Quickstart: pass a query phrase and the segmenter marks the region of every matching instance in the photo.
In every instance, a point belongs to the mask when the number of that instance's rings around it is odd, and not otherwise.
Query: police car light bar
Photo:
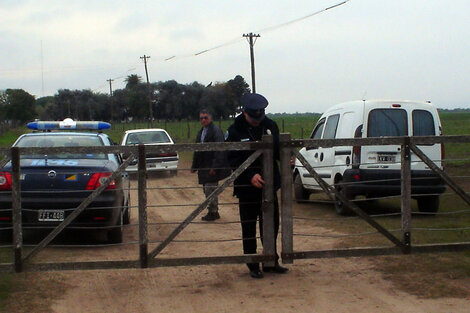
[[[43,121],[31,122],[27,124],[27,128],[35,130],[49,130],[62,129],[85,130],[101,130],[108,129],[112,126],[110,123],[98,121],[74,121],[69,118],[67,118],[62,121]]]

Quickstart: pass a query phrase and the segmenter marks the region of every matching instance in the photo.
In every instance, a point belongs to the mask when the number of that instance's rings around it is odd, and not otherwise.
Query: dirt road
[[[32,289],[26,294],[19,292],[15,296],[26,301],[29,296],[41,303],[36,312],[49,312],[48,305],[56,313],[98,312],[320,312],[468,312],[470,299],[421,299],[398,290],[389,282],[382,279],[380,273],[374,271],[374,260],[365,258],[301,260],[287,266],[291,269],[286,275],[266,274],[264,279],[258,280],[250,278],[245,264],[124,270],[83,271],[54,273],[28,273],[32,286],[43,284],[48,288],[46,299],[40,299]],[[162,253],[162,257],[217,256],[241,254],[241,241],[209,242],[213,240],[241,238],[236,200],[228,189],[220,198],[222,218],[215,223],[193,223],[178,236],[178,240],[202,240],[208,242],[176,242],[169,245]],[[203,200],[202,191],[198,188],[179,189],[151,189],[148,193],[148,202],[152,206],[149,212],[149,235],[151,241],[161,240],[176,226],[171,224],[151,224],[157,222],[180,222],[195,208],[193,204]],[[115,247],[101,248],[50,248],[37,256],[42,261],[62,261],[82,260],[96,260],[138,259],[138,252],[136,244]],[[152,177],[148,182],[148,187],[180,186],[197,187],[196,176],[182,172],[176,177],[160,176]],[[306,248],[310,249],[334,247],[335,239],[317,240],[313,242],[306,239],[295,240],[296,249]],[[128,227],[125,232],[125,242],[136,242],[138,237],[137,227]],[[307,221],[296,223],[295,229],[313,231],[312,226]],[[20,302],[11,301],[11,311],[20,312],[29,306],[21,306]],[[137,221],[135,208],[132,214],[133,222]],[[132,191],[132,200],[137,199],[136,191]]]

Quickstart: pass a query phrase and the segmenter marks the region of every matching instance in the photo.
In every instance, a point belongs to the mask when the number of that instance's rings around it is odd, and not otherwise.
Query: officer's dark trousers
[[[243,247],[244,254],[257,254],[256,224],[259,219],[259,231],[262,243],[263,241],[263,224],[262,207],[261,209],[262,201],[261,194],[257,193],[256,195],[247,195],[239,196],[239,210],[242,229]],[[277,238],[279,227],[279,207],[276,194],[274,194],[274,221],[275,243]],[[248,263],[247,265],[250,270],[259,268],[259,263]]]

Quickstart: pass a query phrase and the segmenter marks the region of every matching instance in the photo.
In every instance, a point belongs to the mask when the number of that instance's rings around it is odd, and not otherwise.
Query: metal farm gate
[[[1,162],[2,168],[10,159],[12,163],[12,209],[13,241],[7,245],[0,244],[0,251],[13,250],[11,261],[0,260],[0,272],[134,268],[147,268],[167,266],[179,266],[260,262],[271,264],[275,259],[273,188],[273,145],[271,136],[264,136],[261,142],[182,144],[155,146],[70,147],[64,148],[15,148],[0,150],[5,157]],[[411,237],[412,227],[410,154],[414,153],[446,182],[451,189],[469,205],[470,197],[447,173],[438,167],[418,149],[419,145],[442,143],[470,143],[470,136],[411,137],[315,140],[291,140],[290,134],[281,134],[280,150],[281,192],[282,263],[292,263],[296,259],[381,255],[437,251],[454,251],[470,248],[469,240],[421,245],[412,243]],[[96,190],[57,227],[49,232],[39,243],[25,246],[23,240],[23,230],[21,216],[20,155],[28,153],[65,153],[84,152],[125,154],[129,156],[103,185]],[[263,192],[264,235],[262,254],[242,255],[235,252],[228,255],[184,257],[162,254],[170,244],[178,241],[177,237],[190,225],[197,225],[195,219],[215,197],[230,188],[236,178],[258,157],[262,158],[264,179],[266,183]],[[325,182],[297,150],[305,146],[322,146],[387,145],[389,144],[401,145],[401,212],[397,213],[400,220],[399,236],[395,235],[397,229],[391,230],[377,222],[380,217],[368,214],[354,201],[350,201]],[[135,188],[131,187],[137,204],[132,206],[138,213],[138,223],[122,226],[125,233],[135,231],[136,240],[125,240],[121,245],[93,245],[101,249],[116,249],[116,259],[78,260],[72,255],[71,259],[57,262],[42,262],[33,257],[49,246],[48,254],[65,248],[68,253],[71,246],[51,245],[54,239],[92,202],[94,197],[104,190],[109,182],[122,173],[137,156],[139,169],[136,175]],[[148,221],[149,210],[166,205],[148,203],[148,193],[164,192],[165,188],[176,188],[179,179],[188,168],[178,168],[180,177],[175,177],[173,187],[158,186],[158,182],[149,180],[145,157],[147,153],[185,153],[197,151],[224,151],[229,150],[251,150],[253,154],[225,180],[219,186],[208,198],[197,204],[184,204],[191,209],[181,221],[169,223],[156,221]],[[308,249],[308,243],[296,249],[294,239],[304,235],[323,239],[321,234],[299,234],[295,232],[298,209],[294,208],[292,190],[293,186],[291,160],[292,155],[296,157],[316,180],[330,198],[342,200],[357,216],[352,217],[365,221],[367,226],[391,243],[385,246],[315,249]],[[229,221],[224,223],[198,223],[204,227],[220,227],[221,231],[228,225],[236,225],[240,235],[239,221]],[[168,231],[161,231],[163,224],[176,226]],[[467,234],[470,227],[466,225],[458,230]],[[200,186],[179,186],[178,188],[197,188],[200,194]],[[241,251],[241,245],[237,244],[232,251]],[[218,239],[229,242],[242,239]],[[198,239],[185,241],[196,244]],[[330,218],[344,223],[339,217]],[[89,246],[75,245],[78,249]],[[181,205],[171,204],[180,210]],[[237,203],[231,203],[233,211]],[[470,212],[466,211],[454,214],[465,214]],[[149,181],[157,185],[148,186]],[[149,226],[153,233],[149,236]]]
[[[444,181],[466,205],[470,205],[470,196],[453,180],[455,179],[441,169],[431,160],[419,149],[418,145],[429,145],[447,143],[470,143],[470,136],[410,137],[402,137],[312,140],[290,140],[290,134],[282,134],[281,139],[282,206],[282,259],[284,263],[291,263],[296,259],[344,257],[420,253],[439,251],[458,251],[470,248],[470,227],[469,219],[464,220],[465,224],[458,227],[411,227],[412,215],[429,217],[431,219],[438,215],[459,219],[463,216],[468,216],[470,209],[428,214],[412,212],[411,200],[413,195],[411,193],[411,154],[413,153]],[[378,214],[370,215],[360,208],[357,201],[350,201],[333,186],[327,184],[316,171],[298,151],[302,147],[366,146],[364,145],[401,145],[401,193],[400,197],[401,211],[397,213]],[[296,216],[292,209],[292,188],[293,176],[289,161],[291,155],[297,158],[313,177],[329,198],[327,202],[340,201],[354,212],[356,216],[348,217],[306,218],[312,222],[329,222],[333,220],[340,223],[347,223],[352,219],[358,219],[363,221],[362,230],[369,230],[361,233],[321,234],[299,234],[294,232],[294,220],[305,218]],[[297,236],[307,236],[319,238],[323,240],[328,237],[335,238],[365,236],[377,233],[393,245],[365,247],[358,247],[318,250],[308,250],[294,249],[293,239]],[[412,244],[412,231],[459,232],[461,240],[454,242],[419,244]],[[376,221],[391,216],[399,218],[400,229],[388,229]],[[470,176],[462,176],[464,182]],[[395,235],[398,231],[399,236]]]
[[[274,260],[274,240],[273,223],[264,223],[265,242],[263,255],[241,255],[177,258],[159,257],[161,253],[171,242],[175,242],[178,235],[205,209],[212,199],[220,194],[255,160],[261,156],[264,160],[264,174],[267,180],[266,190],[272,190],[272,166],[272,138],[267,136],[263,142],[247,143],[220,143],[184,144],[153,146],[140,145],[136,146],[88,147],[20,148],[16,147],[2,150],[5,156],[2,162],[2,167],[11,160],[12,164],[12,205],[13,245],[4,246],[0,245],[0,249],[7,249],[13,246],[13,262],[0,262],[0,271],[9,272],[61,270],[105,269],[128,268],[142,268],[168,266],[260,262],[269,263]],[[23,240],[23,231],[21,213],[20,155],[30,153],[107,153],[124,154],[129,155],[111,176],[68,216],[57,227],[53,229],[38,243],[25,247]],[[216,151],[232,150],[253,150],[253,154],[237,169],[233,169],[232,174],[206,199],[196,206],[194,210],[168,234],[162,240],[154,241],[149,241],[148,222],[147,218],[149,207],[156,207],[160,205],[148,205],[147,198],[148,190],[164,189],[169,187],[148,188],[148,175],[145,157],[147,153],[169,153],[189,151]],[[124,172],[127,166],[137,157],[138,161],[138,171],[136,179],[137,187],[137,205],[132,207],[138,210],[138,224],[123,225],[124,231],[133,226],[138,227],[138,241],[122,242],[122,247],[138,246],[137,252],[133,258],[129,260],[118,255],[118,260],[69,261],[59,262],[33,262],[35,256],[47,247],[70,248],[88,248],[92,246],[100,248],[104,245],[51,245],[52,241],[63,231],[68,228],[71,222],[92,203],[93,199],[104,190],[111,181]],[[264,207],[265,215],[273,214],[272,199],[267,194]],[[152,226],[176,223],[155,222]],[[121,252],[128,256],[131,249],[127,248]],[[183,172],[190,168],[178,168]],[[201,186],[183,188],[194,188],[201,189]],[[239,239],[225,241],[239,241]],[[113,243],[110,248],[117,245]],[[0,231],[10,230],[6,228]]]

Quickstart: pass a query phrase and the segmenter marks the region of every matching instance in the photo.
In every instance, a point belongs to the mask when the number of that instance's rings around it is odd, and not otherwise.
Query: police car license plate
[[[377,157],[377,161],[380,162],[387,163],[391,163],[395,162],[396,158],[396,156],[394,155],[378,155]]]
[[[38,213],[38,221],[63,221],[64,219],[64,211],[62,210],[39,210]]]

